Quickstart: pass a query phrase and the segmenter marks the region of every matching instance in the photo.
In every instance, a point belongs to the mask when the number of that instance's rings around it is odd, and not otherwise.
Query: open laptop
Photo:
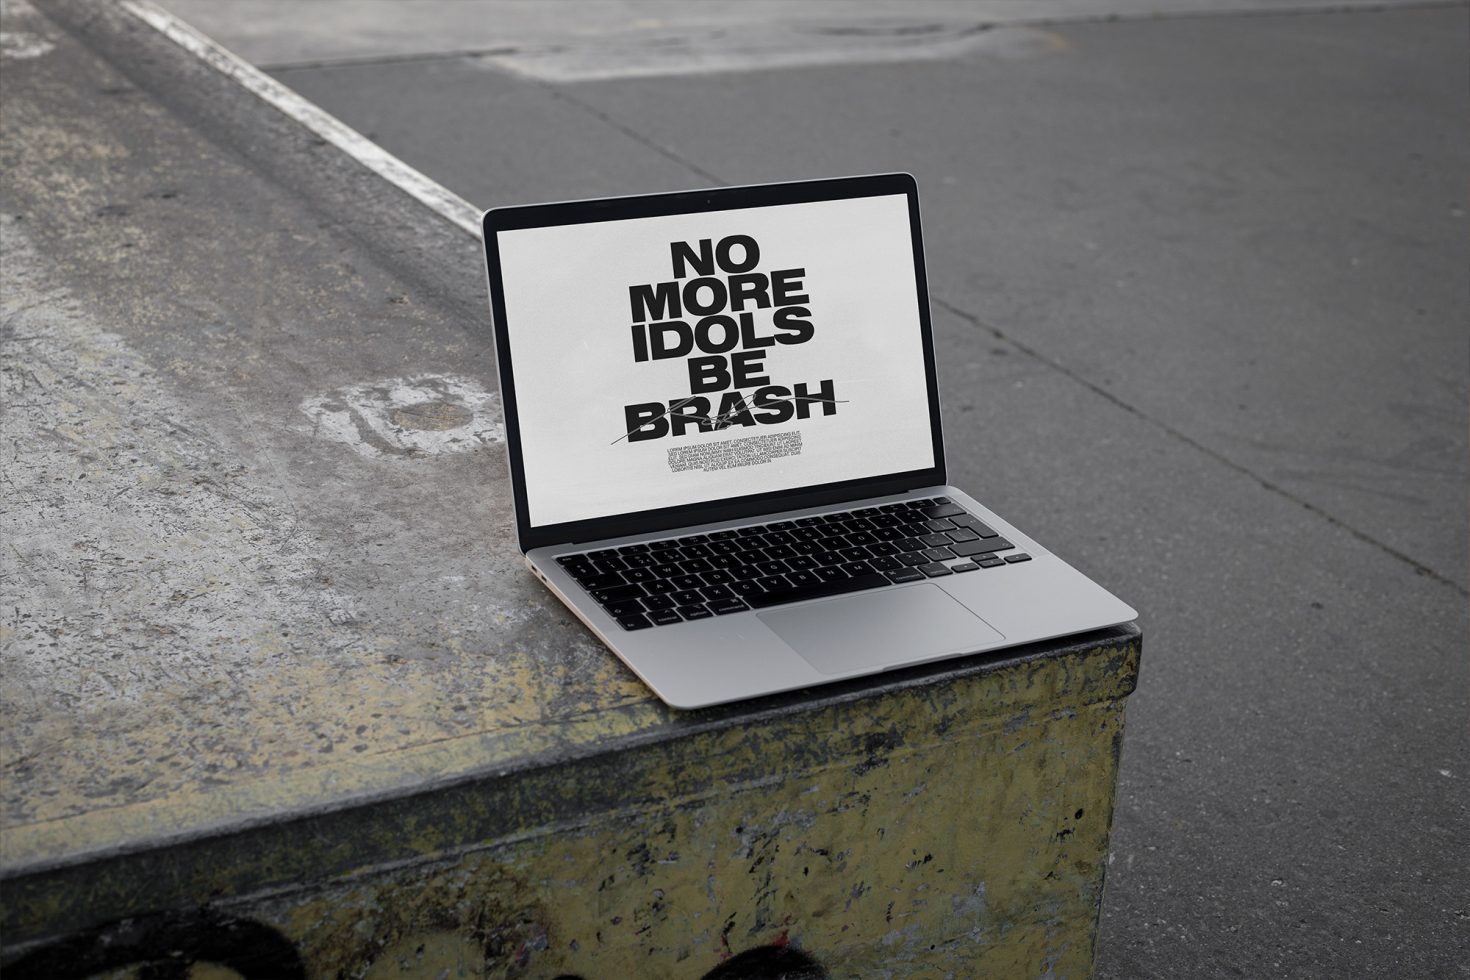
[[[909,174],[894,174],[492,209],[482,220],[519,543],[531,571],[668,704],[682,709],[700,707],[1125,623],[1135,611],[947,481],[916,187]]]

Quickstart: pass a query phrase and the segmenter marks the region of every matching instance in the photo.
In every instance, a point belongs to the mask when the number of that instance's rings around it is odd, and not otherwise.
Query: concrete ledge
[[[6,21],[45,43],[42,54],[7,65],[0,199],[8,281],[4,297],[8,526],[1,681],[6,716],[0,854],[7,977],[166,960],[177,947],[198,961],[231,962],[213,937],[280,954],[256,973],[360,974],[423,934],[458,957],[470,943],[484,968],[516,966],[521,947],[558,952],[547,963],[625,972],[649,954],[712,965],[742,949],[803,942],[833,963],[871,964],[894,943],[937,962],[1090,962],[1125,699],[1135,685],[1140,635],[1131,628],[692,714],[667,710],[525,573],[513,541],[478,263],[466,238],[108,6],[59,2]],[[931,852],[963,861],[965,886],[903,875],[904,856],[937,833]],[[454,407],[463,430],[419,427],[398,401],[404,391]],[[835,910],[886,890],[925,925],[910,937],[874,896],[843,921]],[[565,888],[595,894],[604,878],[626,883],[575,915],[555,909]],[[931,792],[929,816],[900,832],[908,793]],[[982,881],[992,914],[980,947],[969,931]],[[789,863],[808,851],[832,858],[832,870],[808,888],[811,864]],[[682,912],[659,917],[645,887],[680,897]],[[786,854],[750,885],[763,846]],[[650,927],[610,932],[599,916],[609,917]]]

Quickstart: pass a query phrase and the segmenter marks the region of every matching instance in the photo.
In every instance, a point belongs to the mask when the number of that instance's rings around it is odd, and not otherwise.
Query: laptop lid
[[[916,184],[907,173],[492,209],[483,216],[483,233],[520,548],[603,539],[887,494],[946,482]]]

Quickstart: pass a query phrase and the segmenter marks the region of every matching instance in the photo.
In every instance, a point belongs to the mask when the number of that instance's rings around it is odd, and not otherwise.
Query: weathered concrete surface
[[[212,893],[211,920],[201,920],[189,901],[155,905],[165,913],[32,947],[9,964],[18,976],[49,976],[50,966],[84,954],[95,967],[154,960],[201,930],[248,929],[249,940],[197,958],[236,966],[263,929],[278,950],[294,951],[243,974],[281,976],[297,958],[307,976],[379,976],[400,966],[414,976],[457,965],[468,975],[696,976],[741,951],[789,944],[804,949],[835,976],[1086,976],[1090,967],[1126,697],[1137,675],[1137,635],[1124,632],[989,667],[957,665],[937,676],[914,672],[883,689],[839,691],[694,729],[571,764],[491,778],[298,823],[266,826],[154,855],[148,868],[123,857],[11,891],[39,919],[74,913],[78,895],[135,895],[138,881],[164,879],[190,896]],[[274,868],[286,876],[276,889],[264,875]]]
[[[0,869],[6,895],[0,927],[17,976],[118,965],[86,957],[119,948],[156,961],[216,933],[279,955],[276,967],[361,976],[426,948],[481,951],[478,969],[521,969],[520,947],[558,940],[557,963],[583,970],[605,955],[615,974],[652,948],[692,976],[746,946],[788,941],[823,953],[833,968],[868,975],[884,961],[1086,972],[1099,902],[1124,699],[1137,677],[1138,633],[1133,629],[701,713],[665,709],[522,570],[513,542],[490,353],[482,332],[472,248],[384,187],[221,85],[151,33],[102,6],[57,5],[78,34],[118,59],[111,64],[25,4],[6,7],[6,31],[26,34],[32,55],[5,59],[0,233],[4,250],[4,510]],[[555,903],[608,877],[605,906]],[[273,178],[294,165],[311,198]],[[182,96],[166,105],[153,95],[161,79]]]

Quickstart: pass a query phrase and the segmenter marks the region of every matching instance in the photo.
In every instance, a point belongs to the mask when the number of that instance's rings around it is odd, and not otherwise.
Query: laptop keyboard
[[[559,556],[556,560],[625,630],[642,629],[943,576],[997,568],[1031,559],[992,529],[944,496]]]

